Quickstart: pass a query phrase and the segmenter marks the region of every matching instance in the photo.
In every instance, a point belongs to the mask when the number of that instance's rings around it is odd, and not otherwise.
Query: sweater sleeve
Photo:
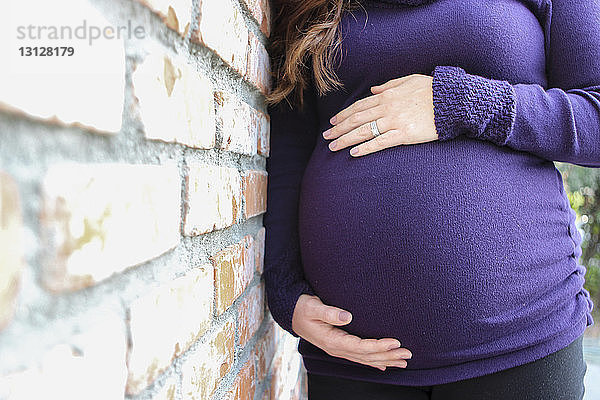
[[[456,66],[436,66],[433,72],[432,82],[435,124],[440,141],[449,140],[462,134],[518,150],[528,152],[545,159],[592,167],[600,167],[600,0],[553,0],[550,9],[550,22],[546,32],[546,72],[549,90],[537,84],[510,83],[504,80],[496,80],[468,73],[463,68]]]
[[[292,329],[292,318],[294,309],[299,296],[304,293],[315,295],[313,289],[304,278],[298,236],[298,211],[300,186],[304,171],[315,146],[318,132],[318,123],[314,90],[310,85],[304,93],[304,109],[292,108],[285,100],[268,108],[270,119],[270,154],[265,165],[268,174],[267,193],[267,209],[263,217],[263,224],[266,229],[265,240],[264,271],[265,287],[268,307],[275,321],[284,329],[295,337],[300,337]]]

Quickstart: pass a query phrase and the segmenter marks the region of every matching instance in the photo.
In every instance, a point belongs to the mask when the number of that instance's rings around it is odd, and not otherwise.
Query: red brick
[[[214,266],[215,276],[216,311],[217,315],[221,314],[232,305],[235,300],[241,295],[248,285],[252,278],[255,270],[254,261],[253,236],[247,235],[240,241],[225,248],[210,257],[210,259]]]
[[[258,153],[264,157],[268,157],[270,153],[270,119],[268,115],[260,111],[253,109],[254,112],[251,113],[251,117],[255,120],[251,125],[255,126],[258,132],[257,134],[258,140],[257,149]]]
[[[244,217],[247,219],[265,212],[266,210],[267,183],[268,175],[266,171],[249,170],[251,171],[243,171],[243,194],[245,202]]]
[[[233,385],[223,398],[226,400],[253,400],[256,386],[254,376],[255,372],[253,360],[250,357],[242,367],[235,379]]]
[[[21,280],[21,275],[24,263],[23,253],[22,220],[20,198],[17,185],[9,175],[0,171],[0,329],[2,329],[7,325],[14,315],[16,301]]]
[[[250,31],[248,38],[248,49],[246,73],[244,75],[247,80],[261,91],[261,93],[266,94],[270,93],[272,87],[271,74],[271,68],[269,55],[263,44],[259,40],[255,34]]]

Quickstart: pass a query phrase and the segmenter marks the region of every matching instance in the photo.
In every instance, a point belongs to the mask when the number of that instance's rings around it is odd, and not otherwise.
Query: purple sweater
[[[268,306],[276,322],[297,338],[291,327],[293,309],[301,293],[315,294],[326,304],[350,310],[354,320],[339,328],[363,338],[396,338],[414,354],[407,367],[379,369],[332,356],[300,337],[299,349],[308,372],[369,381],[415,386],[440,384],[488,374],[539,359],[568,345],[592,323],[590,294],[583,288],[585,267],[578,263],[581,239],[554,160],[600,168],[600,0],[360,0],[364,8],[345,14],[342,23],[342,59],[335,69],[346,88],[319,98],[312,87],[306,92],[305,110],[291,109],[285,101],[271,108],[271,153],[267,161],[268,181],[264,275]],[[333,152],[321,133],[331,126],[328,119],[357,100],[370,95],[370,86],[415,73],[433,76],[434,116],[440,140],[416,145],[397,146],[356,158],[349,154],[350,147]]]

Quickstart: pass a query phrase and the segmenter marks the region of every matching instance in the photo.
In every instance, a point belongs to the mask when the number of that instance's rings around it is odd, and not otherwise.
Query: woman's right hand
[[[365,339],[352,335],[341,329],[334,327],[348,324],[351,320],[351,314],[340,308],[323,304],[319,297],[306,294],[300,294],[292,316],[292,328],[299,336],[325,351],[329,355],[346,359],[377,368],[383,371],[389,366],[405,368],[408,362],[404,360],[412,357],[411,352],[405,348],[400,348],[401,344],[397,339],[390,338],[378,339]],[[340,319],[340,312],[349,314],[347,320]]]

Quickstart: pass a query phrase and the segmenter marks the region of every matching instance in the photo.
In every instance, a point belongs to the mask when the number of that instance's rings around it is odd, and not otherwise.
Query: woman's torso
[[[395,337],[414,354],[408,368],[432,368],[493,356],[536,344],[569,327],[585,313],[588,305],[581,292],[584,270],[577,262],[580,241],[560,176],[553,163],[533,155],[464,136],[448,141],[394,147],[356,158],[349,155],[349,148],[334,152],[328,150],[328,142],[320,134],[303,178],[299,212],[299,233],[305,276],[324,302],[353,312],[353,321],[342,329],[365,338]],[[361,9],[345,14],[342,24],[342,62],[334,69],[346,88],[317,100],[321,132],[329,127],[328,119],[357,100],[370,95],[370,86],[413,73],[429,75],[436,65],[457,65],[474,74],[515,83],[532,83],[546,87],[544,19],[535,1],[438,0],[416,7],[363,1],[369,19]]]

